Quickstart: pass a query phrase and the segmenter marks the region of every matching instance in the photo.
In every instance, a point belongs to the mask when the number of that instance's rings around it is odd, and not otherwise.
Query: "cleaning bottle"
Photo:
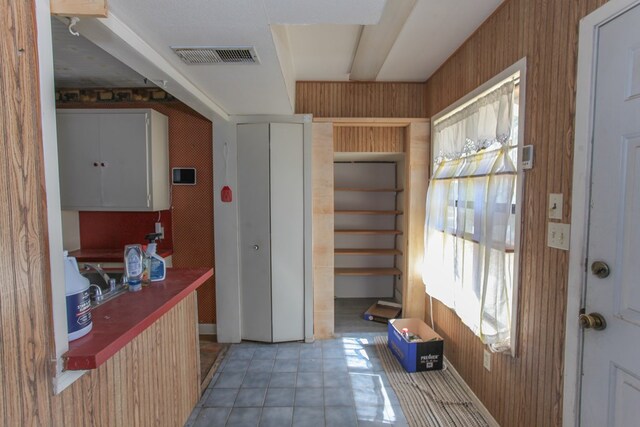
[[[79,271],[76,259],[68,256],[68,251],[64,251],[65,280],[66,294],[68,337],[69,341],[77,339],[91,332],[92,326],[91,307],[89,290],[90,284],[89,280],[81,275]]]
[[[142,245],[143,259],[143,271],[141,277],[142,286],[148,286],[150,283],[150,258],[148,255],[148,246],[146,245]]]
[[[161,235],[160,233],[153,233],[145,235],[145,237],[149,242],[147,246],[146,257],[149,261],[149,277],[151,282],[160,281],[164,280],[166,275],[166,262],[161,256],[156,253],[157,247],[157,241]]]
[[[124,257],[125,270],[128,280],[129,291],[135,292],[142,290],[142,284],[141,284],[143,269],[143,252],[140,244],[136,244],[125,245]]]

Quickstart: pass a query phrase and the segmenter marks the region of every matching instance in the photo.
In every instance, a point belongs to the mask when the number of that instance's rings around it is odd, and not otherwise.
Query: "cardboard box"
[[[388,326],[388,346],[407,372],[414,372],[434,370],[441,370],[443,365],[443,354],[444,344],[443,339],[422,321],[418,319],[394,319],[389,321]],[[403,337],[401,332],[403,328],[407,328],[409,332],[420,337],[423,342],[409,342]]]
[[[383,323],[387,323],[391,319],[396,318],[400,313],[402,309],[402,305],[396,303],[384,301],[378,301],[368,308],[363,315],[363,317],[365,320]]]

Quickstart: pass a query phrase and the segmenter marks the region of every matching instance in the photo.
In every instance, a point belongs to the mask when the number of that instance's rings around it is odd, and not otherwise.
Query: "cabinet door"
[[[148,208],[150,203],[149,173],[150,167],[147,125],[147,113],[110,113],[101,115],[100,130],[100,157],[105,167],[101,167],[102,175],[102,206],[106,208],[113,208],[137,210]]]
[[[92,207],[101,205],[101,174],[99,146],[100,130],[100,114],[80,114],[58,113],[57,118],[57,127],[60,189],[61,205],[62,209],[81,209],[85,207]]]
[[[242,124],[237,126],[238,195],[240,258],[241,318],[242,339],[272,342],[271,277],[269,174],[269,124]]]

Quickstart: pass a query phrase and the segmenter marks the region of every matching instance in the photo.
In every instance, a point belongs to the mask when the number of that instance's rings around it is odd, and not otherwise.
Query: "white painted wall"
[[[62,222],[63,244],[64,250],[73,251],[81,248],[80,243],[79,213],[80,212],[75,211],[62,211]]]
[[[221,201],[220,194],[223,186],[228,185],[233,191],[237,191],[237,163],[236,126],[235,122],[220,120],[213,120],[214,135],[213,155],[214,163],[214,227],[216,302],[216,319],[218,342],[232,343],[241,341],[239,270],[239,255],[238,216],[237,197],[233,197],[232,202],[226,204]]]
[[[339,188],[396,188],[396,163],[348,163],[334,163],[334,187]],[[395,276],[335,276],[335,296],[339,298],[355,298],[362,297],[393,298]],[[391,192],[335,192],[335,210],[396,210],[396,194]],[[395,216],[335,214],[335,229],[393,229],[397,226]],[[395,248],[395,235],[348,235],[336,234],[335,239],[335,248]],[[335,259],[335,267],[372,268],[395,267],[394,255],[338,255]]]
[[[44,173],[44,183],[46,190],[47,220],[48,229],[52,311],[53,333],[55,353],[55,376],[53,380],[53,389],[56,394],[60,392],[82,375],[85,371],[63,371],[63,361],[62,356],[68,349],[68,341],[63,256],[63,239],[59,184],[57,138],[55,108],[53,60],[50,13],[50,5],[48,0],[37,0],[35,4],[37,33],[40,99],[43,149]]]

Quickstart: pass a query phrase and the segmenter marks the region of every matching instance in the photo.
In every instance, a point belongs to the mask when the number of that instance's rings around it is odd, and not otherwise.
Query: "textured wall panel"
[[[163,210],[163,218],[168,219],[169,229],[165,228],[165,232],[172,231],[173,259],[173,267],[214,267],[213,218],[213,154],[212,123],[179,101],[153,102],[155,101],[123,102],[59,102],[58,108],[152,108],[169,117],[169,149],[170,167],[195,167],[197,171],[197,185],[193,186],[186,185],[172,186],[172,206],[170,219]],[[140,222],[144,229],[142,236],[154,229],[148,230],[147,222],[153,226],[157,213],[148,213],[142,216],[138,213],[80,212],[82,246],[88,238],[84,235],[87,229],[104,227],[113,231],[111,237],[105,237],[105,242],[131,240],[130,227],[113,227],[127,217],[130,223]],[[198,291],[199,323],[216,324],[215,303],[215,273]],[[100,243],[93,237],[90,242],[93,247],[99,247]]]
[[[370,127],[361,126],[355,127],[341,127],[339,126],[334,128],[334,152],[394,152],[399,153],[404,152],[404,143],[406,132],[406,127],[380,127],[382,126]]]
[[[562,386],[565,310],[567,298],[568,252],[546,247],[546,206],[548,193],[563,193],[565,200],[571,200],[578,23],[580,19],[606,1],[602,0],[563,0],[549,1],[507,0],[428,81],[426,90],[427,112],[432,116],[523,57],[527,57],[527,73],[525,135],[524,144],[535,145],[535,167],[526,173],[523,215],[518,338],[517,358],[500,354],[493,355],[491,371],[483,370],[483,347],[478,339],[462,324],[454,313],[439,303],[434,303],[434,318],[437,330],[445,339],[445,354],[500,424],[504,426],[562,426]],[[565,208],[563,222],[569,222],[571,211]]]
[[[424,98],[424,83],[373,83],[351,82],[304,82],[296,82],[296,101],[295,112],[302,114],[312,114],[316,117],[394,117],[405,118],[426,117]]]
[[[333,134],[334,128],[331,123],[313,123],[312,156],[312,190],[313,194],[312,209],[313,235],[314,330],[314,338],[321,339],[333,338],[334,329],[334,207]]]
[[[136,243],[145,243],[144,238],[146,234],[155,232],[154,225],[159,216],[158,212],[103,212],[88,211],[79,213],[79,223],[82,249],[123,248],[125,244]],[[165,230],[165,239],[158,242],[158,249],[173,248],[172,216],[171,210],[160,212],[160,219]]]

